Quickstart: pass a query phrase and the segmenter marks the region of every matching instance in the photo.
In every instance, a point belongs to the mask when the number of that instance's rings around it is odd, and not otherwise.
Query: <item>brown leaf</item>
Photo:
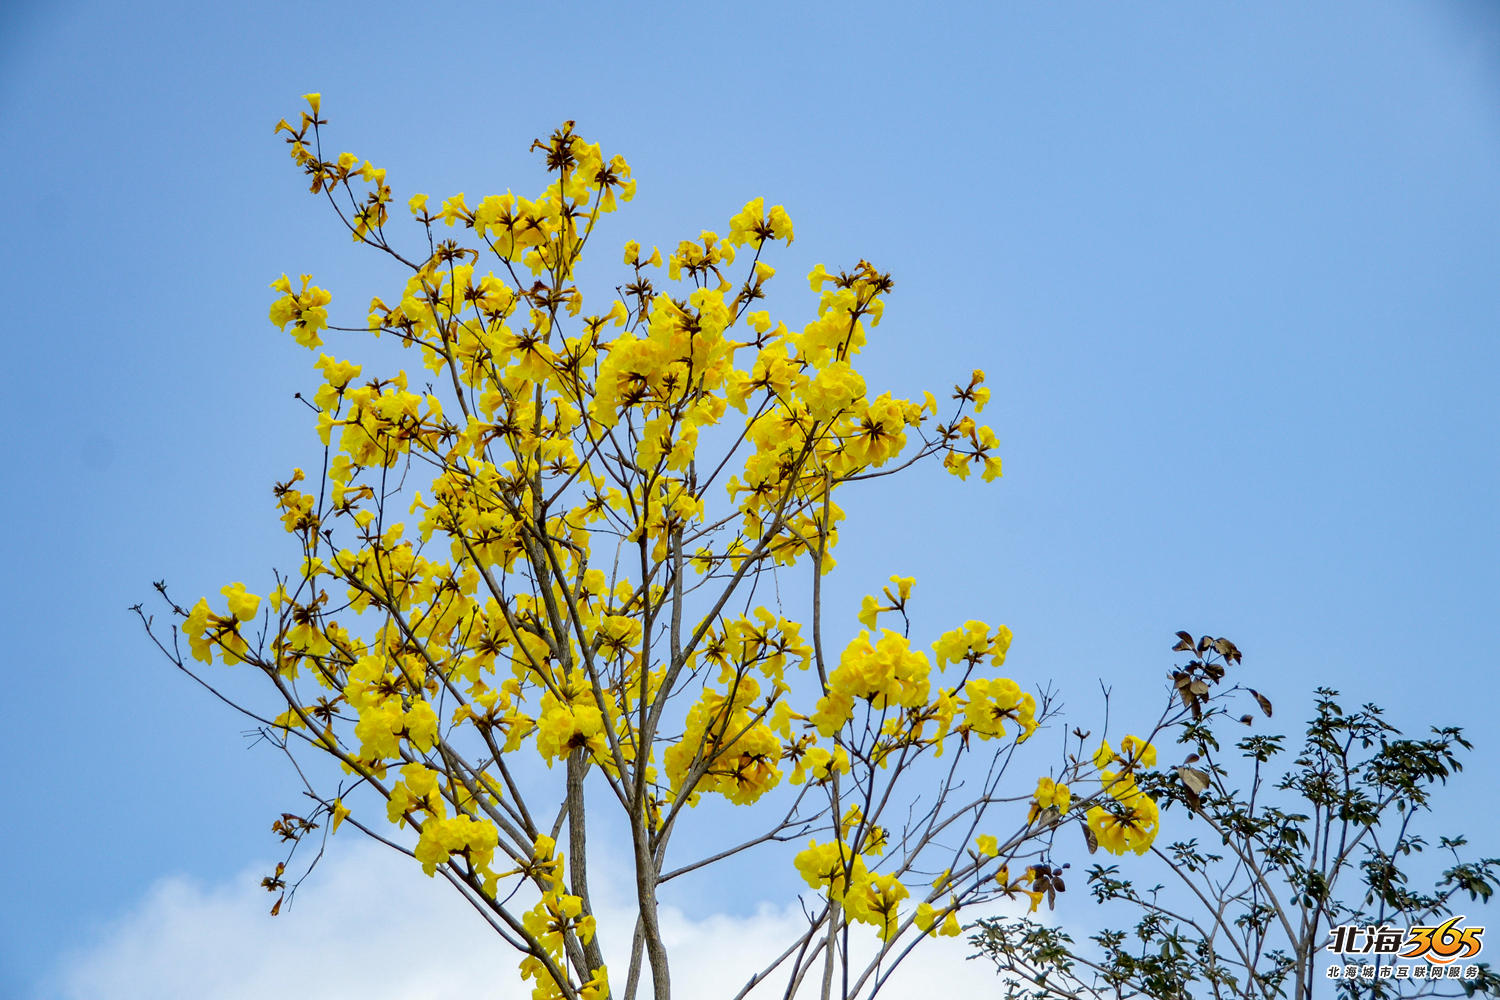
[[[277,899],[270,911],[270,915],[274,916],[278,915],[284,899],[284,895]]]
[[[1272,703],[1268,698],[1253,689],[1248,689],[1250,693],[1264,713],[1269,719],[1272,715]]]
[[[1088,852],[1092,854],[1096,852],[1098,848],[1098,843],[1096,835],[1086,821],[1080,821],[1080,825],[1083,831]]]
[[[1250,714],[1245,714],[1240,717],[1238,721],[1247,726],[1251,726],[1253,723],[1253,716]]]
[[[1185,759],[1184,763],[1189,765],[1198,761],[1201,757],[1196,753],[1191,754]]]
[[[1208,773],[1200,769],[1184,766],[1180,766],[1175,769],[1178,775],[1185,785],[1195,793],[1201,793],[1209,787],[1210,779]]]
[[[1190,633],[1183,631],[1176,632],[1179,642],[1173,647],[1173,651],[1192,651],[1194,647],[1193,638]]]

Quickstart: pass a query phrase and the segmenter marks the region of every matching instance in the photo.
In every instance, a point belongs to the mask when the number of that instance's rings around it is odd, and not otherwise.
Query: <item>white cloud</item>
[[[259,873],[249,870],[222,884],[207,886],[180,877],[162,880],[133,908],[91,941],[81,942],[62,960],[42,995],[50,1000],[260,1000],[281,995],[313,996],[325,1000],[437,1000],[441,998],[524,1000],[531,994],[516,972],[516,957],[444,881],[428,879],[409,861],[373,844],[342,845],[328,856],[288,910],[274,920],[266,913],[272,898],[257,886]],[[785,947],[805,924],[794,902],[784,909],[767,904],[746,917],[719,913],[691,918],[675,906],[662,908],[663,933],[671,955],[675,995],[692,1000],[733,996],[752,974]],[[995,975],[989,963],[964,961],[971,948],[962,939],[927,940],[899,969],[880,996],[886,1000],[924,1000],[938,991],[995,990]],[[596,898],[612,982],[623,988],[633,913],[620,886],[610,886]],[[780,996],[786,980],[778,975],[752,997]]]

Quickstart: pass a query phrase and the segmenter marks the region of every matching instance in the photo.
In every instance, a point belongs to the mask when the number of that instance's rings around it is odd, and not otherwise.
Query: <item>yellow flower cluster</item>
[[[578,668],[555,689],[548,689],[542,696],[537,721],[537,748],[542,757],[550,761],[565,757],[574,750],[582,749],[593,758],[604,760],[607,743],[604,733],[605,717],[594,697],[589,681],[582,670]]]
[[[1153,767],[1156,762],[1156,750],[1151,744],[1136,737],[1128,735],[1122,739],[1120,753],[1114,752],[1107,741],[1103,741],[1094,758],[1096,766],[1102,769],[1112,764],[1121,764],[1121,771],[1101,770],[1101,781],[1111,800],[1108,804],[1092,807],[1087,814],[1087,821],[1099,845],[1114,854],[1124,854],[1127,850],[1142,855],[1149,849],[1159,828],[1160,814],[1155,801],[1138,787],[1133,773],[1138,769]]]
[[[696,792],[716,792],[735,804],[751,804],[779,782],[782,774],[777,765],[782,755],[782,745],[775,732],[754,714],[752,706],[760,698],[760,687],[753,676],[740,676],[728,697],[708,687],[688,714],[684,736],[664,752],[664,766],[674,794],[680,791],[689,775],[695,772],[698,780]]]
[[[532,873],[543,888],[539,901],[522,915],[522,925],[546,957],[533,953],[522,959],[520,969],[523,979],[533,981],[532,1000],[563,1000],[571,994],[590,1000],[604,1000],[609,994],[606,968],[602,964],[593,968],[586,982],[579,984],[572,981],[566,956],[569,939],[587,945],[597,931],[594,915],[583,913],[583,899],[566,891],[564,882],[565,860],[549,836],[536,837],[532,852],[522,869]]]
[[[844,650],[839,665],[830,676],[828,693],[819,701],[812,719],[823,736],[832,736],[850,720],[853,714],[855,699],[863,699],[878,711],[894,706],[918,708],[928,704],[930,665],[925,654],[911,650],[905,637],[887,628],[878,643],[872,645],[868,632],[863,631]]]
[[[840,903],[847,919],[872,925],[882,940],[887,940],[897,928],[900,903],[911,895],[904,884],[893,874],[873,874],[868,870],[863,856],[842,840],[819,844],[811,839],[807,848],[796,855],[795,866],[809,886],[826,893],[832,901]]]
[[[308,348],[315,348],[323,343],[317,332],[327,328],[328,317],[326,307],[331,301],[331,293],[315,286],[309,287],[311,275],[301,275],[301,287],[294,292],[289,279],[284,273],[281,278],[271,284],[270,288],[284,293],[283,297],[275,301],[270,308],[270,320],[284,331],[289,323],[293,326],[292,335],[297,342]]]
[[[1035,699],[1031,694],[1023,692],[1014,681],[1006,678],[969,680],[965,686],[967,701],[964,708],[965,723],[969,731],[983,739],[997,738],[1005,735],[1005,721],[1014,721],[1021,731],[1017,738],[1023,742],[1039,726],[1035,716]]]
[[[992,632],[985,622],[970,620],[962,628],[944,633],[934,645],[939,665],[958,663],[976,664],[987,656],[995,667],[1003,664],[1012,639],[1011,629],[1003,625]]]
[[[388,820],[417,830],[415,853],[429,875],[443,865],[496,901],[525,881],[542,895],[523,920],[535,997],[563,996],[557,977],[594,975],[569,987],[584,998],[608,995],[603,969],[579,970],[564,943],[592,937],[592,918],[561,883],[562,860],[517,797],[513,756],[595,774],[663,838],[677,810],[713,793],[741,806],[757,802],[781,781],[834,788],[845,774],[969,738],[1027,737],[1037,726],[1035,699],[987,671],[1004,663],[1011,632],[973,620],[935,642],[936,666],[901,633],[876,627],[880,614],[905,615],[914,580],[901,576],[860,608],[860,623],[808,712],[785,668],[826,670],[803,625],[744,599],[763,573],[798,563],[829,573],[845,515],[834,495],[850,481],[891,474],[926,456],[963,478],[977,465],[987,480],[1001,473],[994,432],[973,420],[990,398],[981,371],[955,387],[943,421],[935,395],[906,400],[868,385],[857,359],[883,318],[893,279],[863,259],[847,271],[812,270],[817,313],[797,329],[773,320],[765,301],[777,271],[765,258],[794,235],[787,209],[755,197],[729,219],[726,238],[706,230],[665,256],[628,241],[614,294],[587,300],[575,277],[600,220],[636,193],[629,164],[575,135],[571,121],[537,143],[551,179],[537,196],[411,197],[407,207],[423,236],[421,253],[402,253],[391,240],[386,171],[348,152],[322,160],[320,97],[312,94],[298,124],[277,123],[313,191],[352,198],[350,235],[407,266],[404,281],[368,306],[364,327],[420,355],[425,374],[366,377],[367,364],[317,355],[316,428],[325,447],[323,481],[310,483],[300,468],[274,490],[277,515],[298,546],[300,565],[268,591],[263,640],[249,634],[262,602],[238,583],[224,589],[224,614],[200,599],[180,623],[194,658],[260,666],[287,700],[275,726],[307,736],[385,801]],[[890,937],[908,891],[896,876],[870,874],[862,858],[885,849],[886,833],[860,815],[834,843],[810,846],[795,862],[810,884],[827,890],[849,918]],[[269,319],[309,350],[347,329],[329,326],[330,292],[281,276]],[[951,933],[957,909],[920,904],[918,925]],[[1063,786],[1033,803],[1067,808]],[[852,754],[856,730],[872,741]],[[949,664],[963,676],[940,686]],[[335,823],[351,814],[338,798]]]

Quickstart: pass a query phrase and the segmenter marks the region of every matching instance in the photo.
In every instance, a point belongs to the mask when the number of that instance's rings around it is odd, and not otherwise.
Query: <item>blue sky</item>
[[[1061,687],[1080,716],[1097,710],[1095,678],[1152,705],[1177,627],[1231,636],[1287,726],[1304,717],[1316,683],[1389,704],[1399,724],[1463,724],[1480,745],[1464,787],[1470,797],[1500,781],[1489,719],[1495,661],[1486,629],[1500,597],[1496,394],[1500,191],[1500,18],[1480,3],[955,5],[919,16],[903,4],[548,9],[475,5],[235,5],[62,3],[0,14],[0,141],[5,142],[8,410],[4,602],[11,752],[4,874],[14,902],[0,914],[0,994],[56,996],[64,954],[130,967],[120,931],[172,885],[229,898],[276,848],[267,826],[295,797],[284,769],[240,736],[241,724],[156,657],[126,610],[163,577],[187,600],[285,561],[268,486],[311,455],[311,422],[290,395],[315,384],[308,356],[265,321],[273,278],[308,271],[354,314],[394,276],[355,250],[309,195],[271,127],[318,89],[335,143],[387,167],[397,195],[533,191],[541,178],[526,146],[565,119],[633,163],[640,194],[612,223],[618,238],[665,245],[717,228],[754,195],[788,206],[798,237],[777,263],[793,275],[870,258],[898,280],[869,360],[871,382],[910,394],[986,368],[1007,472],[1000,484],[958,483],[934,469],[852,503],[834,601],[847,615],[892,572],[914,574],[932,627],[977,616],[1010,624],[1016,678]],[[714,905],[729,915],[754,912],[755,887],[732,884]],[[1494,826],[1458,795],[1451,815]]]

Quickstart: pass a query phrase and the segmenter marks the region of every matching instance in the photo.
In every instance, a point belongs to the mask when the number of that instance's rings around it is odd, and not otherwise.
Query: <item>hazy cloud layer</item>
[[[515,957],[445,883],[428,879],[410,862],[372,845],[344,846],[325,860],[290,909],[274,920],[266,914],[272,898],[257,886],[259,872],[248,870],[222,884],[206,885],[182,878],[162,879],[137,906],[91,940],[77,943],[40,995],[51,1000],[258,1000],[290,993],[327,1000],[439,1000],[443,998],[525,1000],[531,987],[519,981]],[[663,910],[663,928],[673,959],[674,994],[693,1000],[732,996],[751,974],[790,942],[803,922],[796,904],[784,909],[766,905],[750,916],[715,914],[690,920],[674,907]],[[898,971],[881,997],[890,1000],[924,1000],[941,991],[994,990],[996,977],[987,964],[965,961],[970,946],[957,939],[927,941]],[[622,987],[632,915],[617,885],[597,897],[612,977]],[[778,997],[785,979],[772,979]],[[769,986],[751,996],[771,996]]]

